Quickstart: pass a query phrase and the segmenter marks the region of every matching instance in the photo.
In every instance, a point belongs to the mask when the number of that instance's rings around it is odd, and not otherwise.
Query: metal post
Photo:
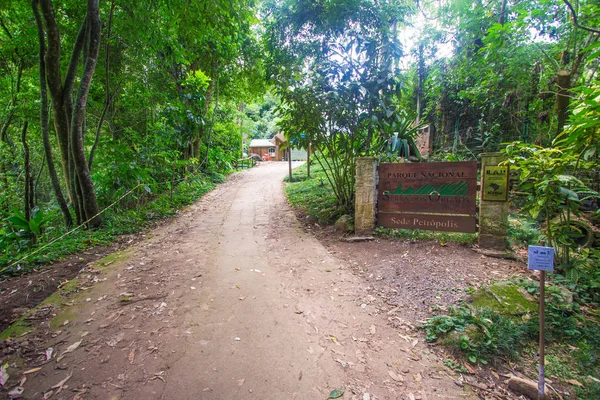
[[[545,399],[545,329],[545,319],[544,315],[545,303],[545,281],[546,273],[543,269],[540,273],[540,285],[539,306],[540,322],[539,329],[540,327],[539,342],[539,367],[538,390],[538,400],[542,400]]]

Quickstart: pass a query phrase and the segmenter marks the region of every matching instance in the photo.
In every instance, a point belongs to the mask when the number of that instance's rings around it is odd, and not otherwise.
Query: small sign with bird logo
[[[508,190],[509,166],[491,166],[485,165],[484,168],[483,174],[482,197],[484,201],[498,201],[505,202],[508,198]]]

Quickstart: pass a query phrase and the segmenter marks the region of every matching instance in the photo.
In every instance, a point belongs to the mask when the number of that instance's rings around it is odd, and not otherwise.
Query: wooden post
[[[309,142],[308,146],[307,155],[307,179],[310,179],[310,167],[311,161],[310,157],[311,149],[311,145]]]
[[[292,182],[292,169],[291,152],[291,147],[288,142],[288,152],[287,150],[288,155],[289,173],[289,181]]]

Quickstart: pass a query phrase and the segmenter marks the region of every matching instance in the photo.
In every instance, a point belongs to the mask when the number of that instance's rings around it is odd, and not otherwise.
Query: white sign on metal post
[[[553,271],[554,263],[554,247],[534,246],[528,246],[528,269],[531,270],[549,271]]]

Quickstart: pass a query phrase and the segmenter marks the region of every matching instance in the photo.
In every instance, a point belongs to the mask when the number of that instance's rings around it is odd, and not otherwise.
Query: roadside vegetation
[[[293,148],[312,148],[315,154],[309,179],[305,167],[298,169],[286,190],[291,203],[322,225],[354,212],[356,158],[370,156],[386,162],[424,162],[416,142],[418,129],[428,124],[432,149],[429,161],[478,160],[481,153],[501,151],[518,179],[510,195],[513,205],[507,240],[518,255],[530,244],[545,244],[556,248],[556,272],[550,277],[549,371],[557,377],[569,377],[583,398],[599,397],[597,356],[600,292],[600,6],[596,0],[548,0],[486,3],[478,0],[449,0],[445,2],[270,0],[135,2],[18,1],[5,0],[0,15],[0,278],[18,275],[91,246],[108,245],[120,235],[136,232],[198,198],[232,170],[253,138],[269,138],[281,130]],[[466,302],[447,315],[436,316],[425,325],[430,340],[440,340],[475,364],[532,355],[536,316],[530,310],[516,316],[487,304],[478,307]],[[378,229],[377,236],[470,244],[475,236]],[[536,299],[535,281],[518,279],[510,284]]]

